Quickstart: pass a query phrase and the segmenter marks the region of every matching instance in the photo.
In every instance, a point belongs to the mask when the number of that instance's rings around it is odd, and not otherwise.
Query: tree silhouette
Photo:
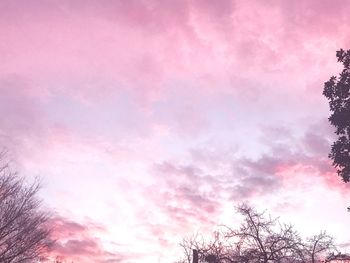
[[[41,209],[41,203],[37,196],[40,185],[38,181],[33,181],[35,183],[27,184],[24,179],[11,170],[10,165],[5,161],[4,152],[0,153],[0,262],[6,263],[37,262],[48,250],[52,243],[49,239],[50,233],[50,229],[47,224],[49,217],[47,213]]]
[[[335,132],[338,136],[338,138],[333,144],[329,156],[333,161],[333,165],[337,170],[338,175],[341,176],[344,182],[350,182],[350,50],[345,51],[342,49],[336,52],[337,61],[343,64],[344,68],[338,77],[332,76],[329,81],[325,82],[323,94],[328,99],[330,110],[332,113],[329,118],[330,123],[336,128]]]
[[[198,263],[267,263],[271,262],[288,263],[316,263],[325,258],[329,255],[337,252],[333,239],[324,232],[303,240],[291,224],[282,224],[277,218],[272,218],[263,213],[258,212],[250,206],[244,204],[237,207],[237,213],[243,216],[243,220],[241,224],[238,228],[231,228],[226,226],[222,232],[216,232],[212,240],[206,241],[198,235],[188,239],[184,239],[181,245],[184,252],[184,259],[179,263],[192,263],[191,256],[193,250],[198,254]]]

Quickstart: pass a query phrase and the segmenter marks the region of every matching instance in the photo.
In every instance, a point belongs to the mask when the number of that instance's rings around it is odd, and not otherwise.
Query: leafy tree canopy
[[[333,165],[337,170],[338,175],[341,176],[344,182],[350,182],[350,50],[345,51],[342,49],[336,52],[336,56],[339,62],[343,64],[344,68],[338,77],[332,76],[329,81],[325,82],[323,95],[328,99],[331,113],[329,120],[330,122],[336,129],[335,133],[338,135],[338,139],[333,144],[329,156],[333,161]]]

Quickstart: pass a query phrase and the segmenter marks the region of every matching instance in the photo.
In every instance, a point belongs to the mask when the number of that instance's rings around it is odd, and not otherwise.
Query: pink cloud
[[[303,46],[297,41],[307,35],[312,40],[314,36],[309,34],[307,23],[312,26],[320,26],[324,20],[309,16],[307,10],[311,10],[305,2],[300,9],[289,5],[273,3],[268,8],[256,2],[219,1],[214,4],[207,1],[179,1],[175,3],[159,1],[137,2],[110,2],[90,1],[73,5],[65,1],[28,5],[19,5],[18,3],[6,1],[2,3],[4,12],[3,35],[11,45],[3,47],[2,52],[5,62],[2,67],[4,72],[11,72],[38,74],[43,73],[53,79],[55,74],[61,79],[74,78],[79,73],[82,78],[89,79],[92,73],[116,80],[123,85],[127,85],[142,92],[144,90],[153,96],[172,78],[214,78],[213,83],[221,83],[241,75],[260,74],[270,68],[278,69],[278,75],[285,69],[297,69],[296,64],[308,67],[309,61],[294,60],[307,56],[317,64],[321,58],[316,51]],[[89,83],[83,83],[85,92],[77,90],[76,93],[87,93],[91,96],[97,93],[89,89]],[[207,24],[224,24],[228,26],[209,30]],[[296,15],[291,11],[287,17],[286,10],[292,10],[300,16],[307,17],[305,21],[296,19]],[[334,16],[326,16],[335,20],[341,10],[334,7]],[[315,4],[320,14],[325,11],[322,5]],[[317,33],[331,34],[334,30],[325,30]],[[302,29],[300,35],[294,35],[297,29]],[[83,16],[88,18],[82,23]],[[87,31],[80,30],[83,26]],[[16,34],[21,30],[23,34]],[[240,67],[239,74],[235,74]],[[205,17],[211,18],[208,22]]]
[[[72,261],[81,262],[91,261],[98,262],[124,262],[130,260],[134,255],[128,255],[109,252],[103,248],[102,242],[98,236],[107,231],[104,227],[92,222],[85,222],[82,224],[76,222],[62,217],[56,217],[51,220],[50,224],[52,224],[53,230],[53,239],[56,241],[50,253],[52,258],[57,258],[68,262]]]
[[[105,2],[95,1],[71,3],[63,1],[26,5],[22,5],[15,1],[3,1],[4,19],[1,29],[8,45],[1,47],[3,62],[0,66],[3,72],[32,78],[41,86],[45,87],[54,98],[58,96],[57,90],[61,91],[63,97],[77,97],[86,101],[99,99],[102,101],[112,93],[126,87],[132,90],[132,98],[138,106],[144,107],[143,101],[163,101],[170,103],[169,83],[179,80],[178,85],[189,82],[190,89],[199,93],[233,92],[238,100],[244,99],[248,102],[253,98],[262,103],[256,106],[265,108],[280,98],[273,95],[275,88],[269,87],[267,92],[265,82],[278,77],[280,81],[275,87],[288,83],[288,77],[283,72],[292,72],[296,77],[313,63],[313,68],[324,68],[324,62],[330,67],[331,55],[327,61],[318,54],[320,48],[305,47],[295,40],[301,39],[306,35],[312,39],[317,37],[309,34],[307,24],[318,26],[318,17],[307,12],[314,4],[319,13],[325,12],[327,2],[309,4],[305,2],[302,7],[274,2],[268,8],[254,1],[243,2],[219,1],[213,4],[206,1],[181,1],[174,3],[160,1],[134,2]],[[191,105],[174,105],[168,110],[171,114],[164,116],[176,124],[170,124],[166,120],[164,125],[175,126],[175,131],[182,129],[193,136],[197,126],[210,127],[209,121]],[[303,94],[291,92],[290,87],[286,87],[281,95],[292,98]],[[331,16],[326,18],[333,21],[342,10],[335,7]],[[295,41],[291,44],[289,34],[293,34],[298,28],[302,28],[300,35],[292,37]],[[334,53],[334,45],[321,47]],[[226,25],[212,30],[207,25]],[[154,105],[147,104],[147,111],[154,111]],[[146,118],[142,127],[155,120]],[[334,31],[324,29],[320,34],[329,34]],[[294,11],[287,16],[285,11],[290,9]],[[297,20],[297,14],[306,20]],[[254,75],[255,82],[248,81]],[[302,58],[311,58],[301,62]],[[184,114],[178,107],[183,107]],[[282,105],[277,103],[276,108]],[[143,128],[132,127],[139,130]]]

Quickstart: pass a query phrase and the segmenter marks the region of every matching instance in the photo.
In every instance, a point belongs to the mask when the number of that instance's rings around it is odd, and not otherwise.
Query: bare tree
[[[320,262],[321,259],[325,258],[325,256],[335,254],[333,253],[338,252],[336,247],[335,247],[333,238],[327,234],[323,231],[317,235],[315,235],[307,239],[304,246],[305,247],[304,252],[304,254],[305,262],[316,263],[316,262]]]
[[[41,203],[37,196],[40,186],[38,179],[30,184],[26,183],[23,177],[12,171],[5,157],[4,152],[0,154],[0,244],[0,262],[8,263],[35,262],[39,260],[42,255],[47,251],[52,242],[49,240],[50,230],[48,224],[49,215],[41,209]]]
[[[278,219],[266,218],[264,214],[256,211],[252,208],[244,204],[237,207],[237,212],[244,216],[244,220],[239,229],[237,230],[230,230],[227,235],[238,239],[240,250],[239,256],[246,260],[248,262],[288,262],[292,259],[297,259],[302,246],[301,239],[296,231],[294,230],[292,225],[281,224]]]
[[[192,257],[193,250],[196,250],[198,254],[198,262],[235,262],[231,260],[238,253],[235,249],[235,244],[232,243],[229,237],[225,236],[225,232],[215,232],[212,238],[207,242],[202,235],[197,234],[191,237],[184,239],[180,245],[183,249],[184,253],[184,259],[178,262],[181,263],[192,263]]]
[[[332,238],[323,232],[304,241],[294,229],[292,225],[283,224],[276,218],[272,218],[264,213],[260,213],[251,207],[244,204],[237,207],[237,212],[243,216],[243,221],[238,229],[233,229],[226,226],[222,232],[216,232],[213,239],[207,242],[197,236],[184,240],[181,245],[186,253],[186,258],[185,262],[191,263],[190,257],[192,249],[198,250],[199,255],[199,262],[222,263],[268,263],[272,262],[281,263],[297,262],[304,263],[314,263],[325,257],[332,252],[336,251]]]

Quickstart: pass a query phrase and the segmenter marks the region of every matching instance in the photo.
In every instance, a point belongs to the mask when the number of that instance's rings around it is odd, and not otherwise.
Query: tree
[[[324,254],[328,254],[328,257],[338,250],[336,248],[334,245],[334,241],[332,237],[328,235],[323,231],[317,235],[311,236],[313,237],[308,238],[304,246],[305,247],[304,252],[305,256],[306,254],[306,259],[311,263],[320,262],[320,255],[324,257]]]
[[[40,184],[37,180],[30,184],[26,183],[23,177],[12,171],[9,164],[5,159],[4,151],[0,155],[0,246],[0,262],[8,263],[35,262],[39,260],[46,252],[52,243],[50,240],[50,229],[48,225],[49,214],[41,209],[41,202],[37,196],[38,192],[40,188]]]
[[[309,238],[304,241],[294,229],[292,225],[283,224],[276,218],[267,217],[264,213],[260,213],[251,207],[244,204],[237,207],[237,212],[243,216],[243,221],[238,229],[233,229],[226,226],[223,231],[215,233],[213,239],[208,242],[205,241],[197,235],[192,238],[184,240],[181,245],[185,253],[185,258],[182,262],[191,263],[191,250],[198,250],[199,262],[226,263],[268,263],[272,262],[285,263],[296,262],[303,263],[313,263],[318,262],[332,252],[336,252],[333,239],[324,232]]]
[[[333,165],[337,170],[338,175],[341,176],[344,182],[349,182],[350,178],[350,50],[345,51],[342,49],[336,52],[336,56],[339,62],[343,64],[344,68],[338,77],[332,76],[329,81],[325,82],[323,94],[328,100],[331,113],[332,112],[329,118],[330,123],[336,128],[335,134],[339,137],[333,144],[329,156],[333,161]]]

